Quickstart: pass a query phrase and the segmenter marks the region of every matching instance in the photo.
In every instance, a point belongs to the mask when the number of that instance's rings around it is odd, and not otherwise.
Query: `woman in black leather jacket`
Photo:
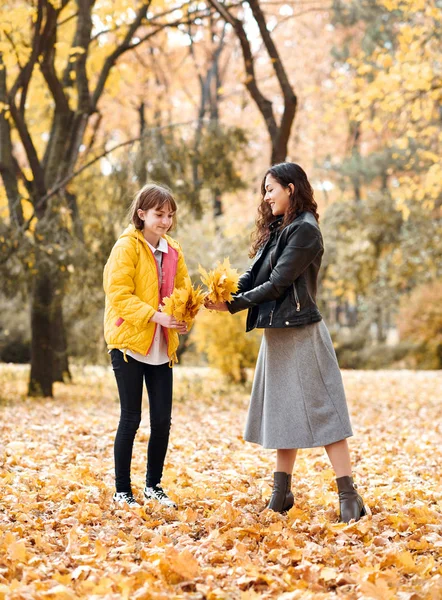
[[[256,368],[244,439],[277,450],[276,469],[269,509],[284,513],[294,505],[294,498],[291,489],[291,477],[298,448],[324,446],[336,473],[340,504],[340,521],[359,520],[367,512],[353,482],[350,456],[346,438],[351,437],[352,432],[341,374],[329,333],[316,304],[317,279],[323,253],[323,240],[318,224],[319,217],[311,186],[303,169],[295,163],[281,163],[270,168],[265,175],[262,184],[262,196],[251,253],[254,260],[251,266],[240,278],[238,291],[231,302],[214,304],[206,301],[206,308],[234,313],[247,309],[247,332],[256,327],[265,328]]]

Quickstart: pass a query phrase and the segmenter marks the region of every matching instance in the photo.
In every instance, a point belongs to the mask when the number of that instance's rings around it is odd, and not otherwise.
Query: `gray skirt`
[[[308,448],[328,445],[353,435],[347,405],[341,374],[329,332],[323,320],[309,325],[284,329],[265,329],[257,361],[244,439],[267,448],[278,449]]]

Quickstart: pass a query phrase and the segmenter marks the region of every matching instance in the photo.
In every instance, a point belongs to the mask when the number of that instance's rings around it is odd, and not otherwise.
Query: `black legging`
[[[141,420],[141,412],[143,381],[144,377],[148,393],[151,433],[148,446],[147,459],[146,486],[152,487],[160,483],[168,444],[171,421],[173,376],[168,363],[161,365],[149,365],[138,361],[126,355],[128,363],[124,361],[123,352],[114,348],[111,352],[112,364],[118,386],[121,410],[120,419],[114,445],[116,492],[131,492],[130,469],[134,439]]]

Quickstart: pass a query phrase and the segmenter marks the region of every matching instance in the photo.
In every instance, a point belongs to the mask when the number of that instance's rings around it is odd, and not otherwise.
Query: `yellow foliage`
[[[391,22],[397,22],[398,26],[395,34],[396,42],[392,48],[377,44],[369,54],[364,49],[354,53],[346,62],[350,68],[348,74],[336,74],[342,81],[337,102],[349,119],[360,123],[368,146],[372,141],[381,149],[391,149],[396,159],[403,158],[401,170],[408,175],[407,180],[392,188],[393,198],[407,198],[407,204],[416,203],[425,204],[438,198],[442,192],[442,178],[440,174],[441,157],[440,142],[437,138],[440,127],[440,106],[442,102],[442,89],[440,85],[440,66],[442,59],[442,48],[436,32],[442,30],[442,12],[434,0],[380,0],[387,12],[401,11],[400,23],[396,14],[391,14]],[[420,190],[412,194],[408,191],[411,181]],[[375,141],[371,135],[373,131],[378,135]],[[377,150],[372,144],[371,151]],[[423,155],[419,150],[428,151]]]
[[[196,343],[198,351],[206,353],[209,365],[218,369],[230,380],[237,382],[244,381],[246,377],[245,369],[255,365],[259,349],[261,334],[259,330],[255,330],[249,333],[245,333],[245,311],[234,315],[223,312],[205,311],[200,314],[193,337]]]
[[[171,584],[176,584],[184,581],[188,581],[193,579],[199,575],[199,566],[197,561],[189,551],[185,550],[181,553],[172,547],[167,549],[165,555],[160,561],[159,565],[161,573],[167,582]]]
[[[438,369],[442,368],[442,281],[440,280],[416,288],[411,294],[401,300],[401,307],[397,319],[399,332],[402,339],[414,342],[421,346],[421,350],[415,353],[420,366]]]
[[[229,258],[225,258],[224,263],[218,263],[217,267],[213,270],[208,272],[199,265],[199,270],[203,284],[208,288],[208,292],[207,296],[210,301],[214,303],[225,302],[231,301],[233,297],[232,295],[238,290],[238,283],[239,275],[237,270],[231,268]]]
[[[188,280],[187,278],[185,287],[181,288],[175,288],[173,292],[170,296],[163,299],[163,305],[161,308],[162,312],[172,316],[179,321],[187,323],[190,331],[194,320],[204,301],[205,296],[199,285],[196,289],[192,284],[189,278]]]

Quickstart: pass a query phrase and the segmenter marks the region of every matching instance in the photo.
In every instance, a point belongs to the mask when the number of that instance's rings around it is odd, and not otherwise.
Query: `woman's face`
[[[174,213],[168,203],[167,203],[161,207],[152,208],[145,211],[139,209],[138,212],[139,217],[144,220],[144,224],[143,231],[150,234],[161,237],[163,235],[172,227]]]
[[[294,190],[294,185],[290,183],[288,188],[283,187],[271,174],[268,174],[265,179],[265,188],[266,192],[263,200],[268,203],[274,216],[283,215],[289,207],[290,203],[290,196]]]

